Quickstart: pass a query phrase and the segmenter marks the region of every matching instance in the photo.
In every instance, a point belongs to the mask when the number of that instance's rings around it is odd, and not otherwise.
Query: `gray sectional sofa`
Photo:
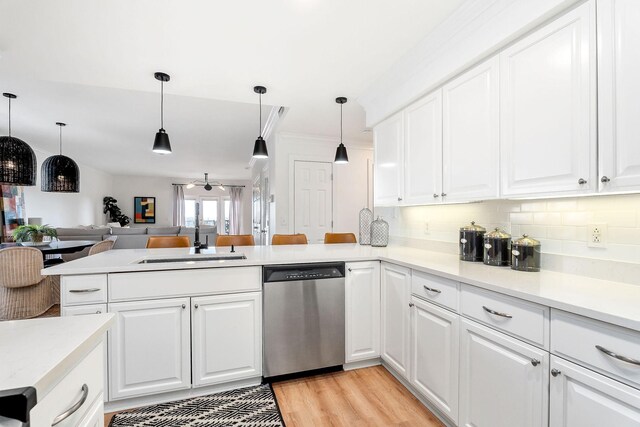
[[[112,236],[118,236],[113,249],[126,249],[145,248],[149,235],[177,236],[188,236],[192,245],[193,244],[195,235],[195,229],[191,227],[171,226],[173,227],[139,227],[121,228],[115,227],[111,228],[107,227],[99,228],[57,228],[58,238],[63,241],[68,240],[91,240],[96,242],[107,239]],[[209,245],[214,246],[217,235],[217,230],[215,226],[200,226],[200,241],[204,243],[208,235]],[[75,254],[64,255],[63,257],[66,261],[87,255],[88,249]]]

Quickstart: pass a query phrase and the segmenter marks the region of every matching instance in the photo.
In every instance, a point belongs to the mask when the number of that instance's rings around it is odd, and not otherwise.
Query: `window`
[[[184,204],[185,202],[185,226],[190,227],[195,227],[195,210],[196,200],[194,199],[185,199]]]
[[[218,226],[218,234],[229,234],[230,230],[230,199],[227,197],[201,197],[199,198],[185,198],[185,227],[195,227],[195,215],[196,203],[200,203],[200,225],[214,226]],[[224,220],[222,224],[219,221]]]
[[[229,235],[230,231],[230,200],[229,198],[225,198],[223,202],[224,206],[224,233]]]
[[[219,212],[218,207],[218,199],[202,199],[201,204],[202,214],[201,216],[203,225],[216,226],[218,222],[218,216]]]

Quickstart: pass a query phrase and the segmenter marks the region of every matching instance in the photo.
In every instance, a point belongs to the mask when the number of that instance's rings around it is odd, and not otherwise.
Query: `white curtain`
[[[185,226],[185,215],[184,192],[184,186],[180,185],[174,185],[173,198],[173,226]]]
[[[242,187],[229,187],[230,197],[230,234],[240,234],[241,222],[241,213]]]

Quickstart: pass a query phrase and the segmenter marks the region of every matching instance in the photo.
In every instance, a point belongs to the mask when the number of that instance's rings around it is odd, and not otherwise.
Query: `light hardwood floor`
[[[382,426],[425,427],[443,427],[442,423],[427,409],[382,366],[329,374],[275,383],[273,386],[280,409],[287,427],[346,426]],[[114,414],[105,414],[105,427]]]

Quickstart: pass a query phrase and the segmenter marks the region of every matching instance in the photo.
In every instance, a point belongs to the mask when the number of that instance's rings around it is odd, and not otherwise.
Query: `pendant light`
[[[54,192],[79,193],[79,183],[80,175],[79,168],[74,160],[66,156],[62,155],[62,128],[67,124],[60,122],[56,122],[56,125],[59,126],[59,138],[60,154],[51,156],[43,162],[41,170],[41,190],[44,192]]]
[[[337,148],[334,163],[339,164],[347,164],[349,161],[346,147],[343,143],[343,106],[347,101],[347,97],[336,97],[336,103],[340,104],[340,143]]]
[[[166,134],[163,124],[163,118],[164,114],[163,110],[164,102],[164,83],[169,81],[171,77],[167,74],[162,72],[156,72],[154,75],[155,78],[161,82],[161,127],[156,134],[153,147],[153,152],[160,154],[171,154],[172,152],[168,134]]]
[[[212,190],[212,186],[209,184],[208,177],[208,173],[205,173],[205,183],[204,188],[206,191],[210,191]]]
[[[260,159],[264,159],[268,158],[268,153],[266,143],[262,136],[262,124],[261,120],[262,116],[262,106],[261,102],[262,94],[266,93],[267,89],[262,86],[254,86],[254,92],[259,94],[259,118],[260,116],[259,125],[259,136],[256,140],[254,146],[253,154],[253,158]]]
[[[29,186],[34,186],[36,183],[37,167],[36,157],[32,148],[25,142],[17,138],[11,136],[11,100],[18,97],[10,93],[3,93],[4,97],[8,98],[9,102],[8,119],[9,117],[8,136],[0,136],[0,184],[6,185]]]

